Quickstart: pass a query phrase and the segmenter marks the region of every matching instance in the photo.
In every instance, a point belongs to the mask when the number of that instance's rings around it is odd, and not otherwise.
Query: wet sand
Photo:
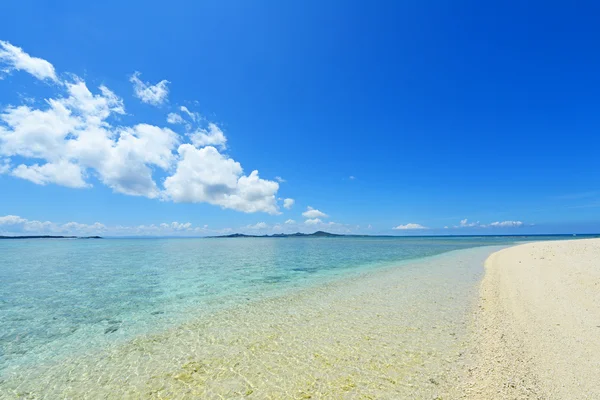
[[[486,263],[486,272],[480,288],[481,299],[474,329],[475,359],[467,379],[466,398],[483,399],[600,399],[600,239],[587,239],[530,243],[502,250],[490,256]]]
[[[190,322],[157,335],[144,336],[99,353],[76,355],[51,365],[42,364],[7,377],[0,384],[0,398],[64,398],[189,399],[202,398],[295,399],[450,399],[462,397],[461,378],[465,369],[465,353],[469,346],[469,320],[478,299],[478,286],[483,274],[482,266],[486,258],[501,247],[495,246],[457,251],[359,275],[269,299],[252,302]]]

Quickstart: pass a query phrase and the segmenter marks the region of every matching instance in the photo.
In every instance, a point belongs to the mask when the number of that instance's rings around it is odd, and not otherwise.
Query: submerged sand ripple
[[[60,363],[20,372],[0,383],[0,398],[125,398],[188,399],[195,398],[302,399],[315,398],[397,399],[401,398],[444,399],[459,397],[459,382],[463,368],[463,354],[467,345],[469,315],[477,296],[477,283],[481,277],[481,266],[488,255],[499,247],[456,251],[398,267],[374,272],[277,297],[253,302],[208,316],[156,335],[144,336],[102,352],[75,356]]]

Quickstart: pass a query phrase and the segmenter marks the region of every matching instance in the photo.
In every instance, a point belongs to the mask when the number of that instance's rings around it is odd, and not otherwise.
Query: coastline
[[[274,298],[260,300],[176,327],[160,334],[142,336],[101,353],[74,357],[54,365],[27,371],[6,379],[2,385],[14,399],[25,394],[32,397],[65,398],[115,396],[133,398],[216,398],[222,397],[251,398],[338,398],[342,397],[373,398],[458,398],[459,392],[458,379],[464,369],[468,335],[468,321],[475,303],[484,260],[501,246],[487,246],[455,251],[406,263],[399,267],[374,271]]]
[[[141,398],[349,398],[486,399],[501,398],[524,399],[594,399],[600,392],[596,377],[600,374],[598,334],[600,271],[593,259],[600,260],[600,239],[531,242],[512,246],[487,246],[456,250],[342,278],[208,314],[162,332],[144,335],[101,351],[75,355],[52,365],[44,364],[10,375],[0,382],[0,398],[103,398],[108,397]]]
[[[485,275],[480,286],[480,303],[475,315],[473,364],[466,382],[465,398],[474,399],[508,398],[515,399],[600,399],[600,341],[597,337],[600,333],[600,238],[562,241],[529,243],[508,248],[492,254],[485,263]]]

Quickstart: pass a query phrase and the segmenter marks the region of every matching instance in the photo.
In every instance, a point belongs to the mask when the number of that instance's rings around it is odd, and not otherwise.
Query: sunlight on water
[[[76,240],[0,242],[0,344],[0,394],[16,397],[96,397],[112,392],[144,397],[215,396],[303,396],[342,392],[381,393],[424,384],[410,380],[425,376],[417,371],[430,370],[432,390],[448,380],[447,361],[459,353],[460,334],[469,302],[489,248],[467,250],[389,269],[403,261],[486,244],[503,243],[508,239],[455,238],[447,239],[344,238],[340,239],[266,239]],[[429,365],[433,362],[444,368],[434,373]]]

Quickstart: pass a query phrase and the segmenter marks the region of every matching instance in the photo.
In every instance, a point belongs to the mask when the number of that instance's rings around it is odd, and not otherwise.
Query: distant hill
[[[335,234],[327,232],[321,231],[317,231],[309,234],[299,232],[291,234],[285,234],[259,235],[249,235],[238,233],[228,235],[216,236],[209,236],[212,238],[250,238],[271,237],[276,238],[299,237],[332,237],[353,236],[357,235],[351,235]]]
[[[40,236],[0,236],[0,240],[3,239],[100,239],[103,237],[97,236],[80,237],[74,236],[57,236],[44,235]]]

